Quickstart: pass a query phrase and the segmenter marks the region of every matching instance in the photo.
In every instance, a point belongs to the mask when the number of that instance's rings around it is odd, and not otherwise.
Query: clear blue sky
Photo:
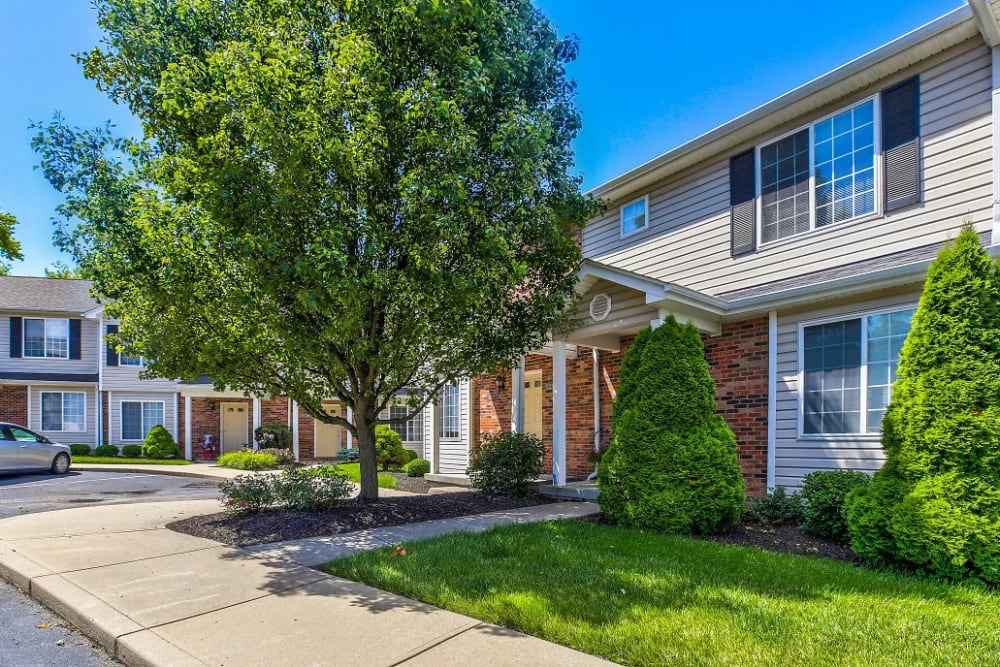
[[[583,129],[576,143],[577,167],[589,189],[786,91],[963,4],[963,0],[844,0],[829,6],[800,0],[667,2],[662,0],[535,0],[562,32],[578,34],[581,44],[580,58],[569,71],[578,84],[578,102],[583,114]],[[13,274],[39,275],[61,256],[51,244],[51,218],[60,199],[34,167],[37,161],[29,146],[29,121],[48,119],[57,109],[73,124],[89,127],[109,119],[125,132],[137,133],[138,125],[125,110],[108,102],[83,75],[71,55],[96,45],[99,37],[88,0],[0,0],[0,166],[0,208],[16,215],[21,222],[16,231],[27,258],[14,266]]]

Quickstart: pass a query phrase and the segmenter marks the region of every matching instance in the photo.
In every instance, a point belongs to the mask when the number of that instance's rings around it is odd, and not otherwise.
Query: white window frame
[[[881,441],[882,431],[871,433],[866,431],[868,415],[868,321],[870,317],[917,309],[917,303],[912,302],[879,308],[848,313],[800,322],[797,331],[797,413],[797,423],[798,439],[817,441]],[[805,412],[804,359],[805,355],[804,330],[808,327],[847,321],[861,319],[861,331],[860,404],[860,432],[834,434],[808,433],[804,431]]]
[[[165,427],[166,421],[166,406],[165,401],[159,400],[131,399],[123,399],[119,401],[119,440],[122,442],[145,442],[145,436],[141,437],[137,439],[124,437],[124,412],[123,405],[126,403],[136,403],[140,404],[140,431],[148,434],[148,430],[145,429],[145,404],[160,404],[163,417],[163,424]]]
[[[88,417],[87,394],[85,391],[39,391],[39,431],[45,433],[86,433]],[[83,426],[82,430],[66,431],[65,406],[65,394],[79,395],[83,397]],[[60,416],[61,428],[56,430],[50,429],[43,429],[44,421],[44,407],[45,403],[44,396],[47,394],[59,394],[61,397],[61,409]]]
[[[881,120],[880,95],[876,93],[813,120],[794,129],[761,142],[754,147],[755,213],[755,231],[759,248],[769,247],[831,229],[854,223],[862,222],[883,216],[882,173],[883,155],[881,141]],[[873,101],[874,163],[874,206],[871,212],[820,227],[816,225],[815,133],[815,126],[835,116],[869,102]],[[809,128],[809,230],[769,241],[763,241],[761,158],[761,149],[783,139]]]
[[[144,356],[132,357],[123,352],[118,352],[118,365],[121,367],[133,367],[140,368],[145,367],[145,360]],[[139,364],[127,364],[122,361],[126,358],[139,359]]]
[[[444,387],[442,386],[440,403],[438,407],[439,415],[438,437],[439,441],[452,442],[460,441],[462,428],[461,421],[462,395],[461,383],[457,382],[445,386],[453,386],[455,389],[455,397],[457,412],[456,436],[445,436],[445,425],[444,421],[445,415]]]
[[[405,420],[399,422],[402,440],[406,444],[423,444],[424,428],[422,411],[414,411],[405,401],[396,401],[388,406],[388,417],[392,420],[392,409],[404,408],[407,412],[407,416]],[[403,436],[408,435],[411,422],[417,424],[420,432],[421,438],[417,440],[409,439]]]
[[[622,204],[619,210],[619,226],[620,238],[625,238],[647,231],[650,227],[650,209],[649,194],[643,196]],[[645,214],[644,226],[627,232],[624,229],[624,209],[640,202],[644,202]]]
[[[70,318],[25,317],[22,320],[22,325],[21,354],[23,359],[40,360],[61,361],[70,359],[71,351],[71,329]],[[46,331],[49,322],[57,322],[66,322],[67,342],[66,352],[65,356],[48,356],[48,337]],[[26,350],[27,334],[26,329],[29,321],[43,321],[43,353],[41,356],[27,355]]]

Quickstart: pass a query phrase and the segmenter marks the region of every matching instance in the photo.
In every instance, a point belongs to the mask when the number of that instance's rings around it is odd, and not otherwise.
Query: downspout
[[[592,348],[592,357],[593,363],[592,376],[594,417],[594,452],[600,451],[601,445],[601,429],[599,367],[599,350],[596,348]],[[587,481],[595,481],[597,477],[599,464],[596,464],[593,472],[587,477]]]

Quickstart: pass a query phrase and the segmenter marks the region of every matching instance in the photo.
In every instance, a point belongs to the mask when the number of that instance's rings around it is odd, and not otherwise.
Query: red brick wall
[[[100,392],[101,408],[101,429],[102,431],[100,439],[102,444],[110,443],[110,425],[111,427],[110,412],[109,395],[107,391]],[[183,433],[183,428],[180,432]]]
[[[287,397],[277,396],[270,399],[261,399],[261,424],[265,425],[278,423],[289,426],[289,400]]]
[[[28,397],[27,386],[13,385],[0,385],[0,421],[5,421],[14,423],[20,425],[27,426],[28,420],[28,410],[27,405]]]
[[[766,494],[768,444],[767,440],[768,398],[768,317],[762,317],[723,325],[721,336],[704,338],[706,356],[709,361],[717,387],[717,408],[735,434],[739,447],[739,457],[748,496],[762,496]]]

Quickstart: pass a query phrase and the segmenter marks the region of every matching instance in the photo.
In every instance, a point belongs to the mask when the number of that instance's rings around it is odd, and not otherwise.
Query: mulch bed
[[[381,472],[380,470],[379,475],[392,475],[396,480],[396,490],[414,493],[419,493],[424,494],[429,493],[430,489],[437,487],[448,487],[453,485],[428,481],[421,477],[408,477],[405,472],[400,472],[396,471],[390,472]]]
[[[815,557],[830,558],[857,564],[861,562],[847,545],[808,534],[793,525],[772,526],[747,522],[741,522],[725,534],[699,537],[701,539],[738,546],[751,546],[770,551]],[[603,525],[614,525],[601,513],[580,519]]]
[[[257,514],[233,515],[222,513],[193,517],[170,523],[166,527],[179,532],[236,546],[246,546],[311,537],[319,537],[384,526],[392,526],[436,519],[449,518],[551,503],[552,501],[538,497],[520,498],[495,497],[470,492],[384,498],[371,502],[363,502],[357,499],[346,501],[332,510],[322,511],[296,511],[274,510]]]

